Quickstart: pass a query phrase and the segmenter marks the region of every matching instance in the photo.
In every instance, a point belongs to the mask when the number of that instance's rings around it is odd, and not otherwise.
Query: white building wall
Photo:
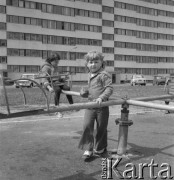
[[[6,4],[6,0],[2,0],[0,1],[0,5],[1,5],[5,6]]]

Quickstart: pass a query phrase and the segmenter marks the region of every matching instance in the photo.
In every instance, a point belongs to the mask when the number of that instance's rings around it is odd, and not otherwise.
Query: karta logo
[[[116,177],[120,179],[144,179],[144,169],[148,170],[149,174],[149,177],[147,178],[153,179],[173,179],[173,177],[171,174],[172,169],[170,165],[167,163],[163,163],[160,165],[154,162],[153,158],[150,163],[139,163],[137,168],[133,163],[129,163],[125,164],[125,168],[122,172],[117,169],[122,159],[123,158],[118,158],[115,160],[112,158],[102,158],[102,162],[101,167],[102,165],[102,171],[101,178],[104,179],[113,179],[113,177]],[[145,176],[147,177],[147,175]]]

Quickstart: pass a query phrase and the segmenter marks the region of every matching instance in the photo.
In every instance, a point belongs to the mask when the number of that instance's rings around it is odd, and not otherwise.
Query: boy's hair
[[[52,61],[56,60],[60,60],[60,55],[57,53],[53,53],[51,56],[46,59],[46,62],[50,64]]]
[[[101,52],[95,51],[89,51],[84,57],[85,61],[86,59],[85,65],[88,70],[87,65],[87,64],[89,61],[96,60],[101,60],[102,62],[102,67],[104,70],[105,66],[104,56]]]
[[[104,57],[103,54],[97,51],[89,51],[84,57],[87,62],[93,60],[99,60],[103,61]]]

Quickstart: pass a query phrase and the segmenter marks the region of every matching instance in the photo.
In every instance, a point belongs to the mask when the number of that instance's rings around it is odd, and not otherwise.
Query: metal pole
[[[120,105],[126,102],[124,101],[126,100],[116,100],[118,101],[114,100],[116,101],[110,101],[102,102],[101,105],[100,105],[95,102],[78,103],[77,103],[70,105],[69,104],[67,105],[59,106],[53,109],[48,110],[50,111],[45,111],[46,114],[46,112],[49,113],[60,112],[72,110],[86,109],[89,108],[96,108],[115,105]]]
[[[27,104],[26,97],[25,93],[22,87],[19,85],[19,87],[21,90],[23,94],[24,101],[24,105],[26,105]]]
[[[0,88],[2,88],[2,91],[4,91],[5,101],[7,107],[7,111],[8,115],[10,115],[10,111],[8,99],[7,94],[6,88],[4,84],[4,80],[1,73],[0,74],[0,85],[1,87]],[[2,97],[3,95],[3,94],[2,92]]]
[[[62,90],[62,94],[63,93],[67,95],[69,95],[80,96],[80,93],[79,92],[69,91]]]
[[[123,109],[121,111],[121,119],[119,121],[119,130],[118,143],[117,154],[120,155],[126,154],[127,145],[128,133],[128,128],[129,124],[128,117],[129,112],[128,107],[129,107],[127,103],[124,103],[122,106]]]
[[[165,105],[157,104],[149,102],[145,102],[133,100],[126,100],[126,102],[130,105],[138,106],[151,108],[156,109],[165,110],[174,111],[174,106]]]
[[[132,100],[141,101],[150,101],[161,100],[170,99],[174,99],[174,95],[171,95],[167,94],[165,95],[157,96],[145,97],[131,98]],[[110,96],[112,97],[108,99],[111,100],[118,100],[119,97],[117,98],[113,96]]]
[[[16,81],[16,82],[21,80],[25,80],[30,81],[37,85],[38,88],[43,92],[46,102],[47,110],[49,110],[49,103],[46,93],[40,84],[35,81],[31,79],[25,78],[21,78],[23,79],[16,79],[12,81]],[[20,88],[23,93],[24,100],[24,104],[26,105],[26,101],[27,103],[25,93],[20,85],[19,86]]]

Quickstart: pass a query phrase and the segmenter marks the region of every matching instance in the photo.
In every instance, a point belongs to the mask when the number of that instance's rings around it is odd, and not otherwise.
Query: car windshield
[[[165,79],[165,77],[157,77],[157,79]]]
[[[133,76],[133,78],[143,78],[143,76],[141,75],[137,75]]]

